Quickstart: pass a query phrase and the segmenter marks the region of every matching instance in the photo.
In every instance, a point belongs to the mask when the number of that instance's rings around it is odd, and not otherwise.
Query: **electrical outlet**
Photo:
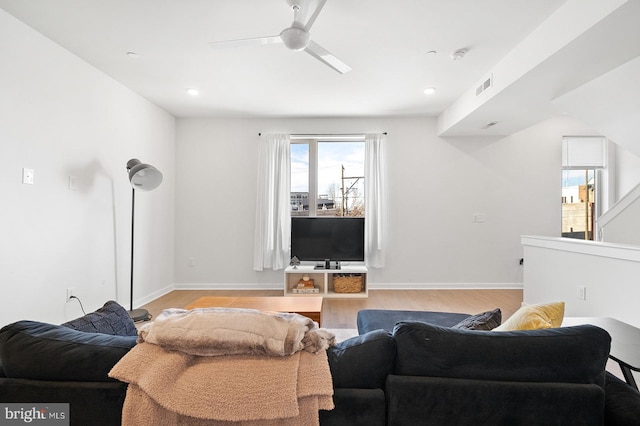
[[[578,293],[577,295],[579,300],[586,300],[586,287],[584,286],[578,286]]]
[[[474,213],[472,216],[472,222],[477,223],[484,223],[486,220],[486,215],[483,213]]]
[[[75,297],[75,288],[67,288],[66,291],[66,300],[67,302],[71,300],[74,295]]]

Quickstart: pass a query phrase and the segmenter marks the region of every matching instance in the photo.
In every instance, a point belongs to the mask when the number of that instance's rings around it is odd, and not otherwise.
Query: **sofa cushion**
[[[394,340],[390,333],[384,330],[376,330],[371,332],[345,340],[328,349],[327,354],[333,381],[334,388],[367,388],[371,389],[378,388],[383,389],[387,375],[392,372],[395,361],[396,349]]]
[[[61,326],[32,321],[20,321],[0,328],[0,361],[7,377],[46,380],[103,381],[113,381],[106,375],[111,369],[136,343],[137,338],[133,336],[117,336],[98,333],[87,333]]]
[[[637,426],[640,418],[640,393],[629,385],[610,373],[606,373],[605,392],[605,425],[626,426]]]
[[[608,357],[611,338],[605,330],[589,325],[537,330],[503,332],[462,330],[441,327],[415,322],[402,322],[397,325],[394,332],[397,347],[396,374],[486,380],[583,383],[591,383],[604,386],[605,365]]]
[[[413,426],[417,425],[440,426],[462,425],[519,426],[561,425],[584,426],[603,426],[604,389],[594,384],[522,382],[476,380],[433,377],[400,376],[389,375],[385,393],[387,400],[387,424],[395,426]]]
[[[325,426],[386,426],[386,407],[385,394],[382,389],[365,389],[335,388],[333,397],[335,408],[329,411],[320,410],[319,415],[320,425]]]
[[[496,309],[467,317],[456,325],[452,326],[452,328],[457,329],[480,330],[491,330],[499,326],[501,323],[502,314],[500,309],[496,307]]]
[[[108,301],[100,308],[94,312],[85,315],[76,319],[63,323],[62,325],[76,330],[93,333],[101,333],[113,335],[132,336],[137,335],[137,330],[133,321],[127,311],[115,301]]]
[[[494,330],[496,331],[531,330],[537,329],[561,327],[564,316],[564,310],[565,306],[564,302],[556,302],[547,304],[529,305],[523,306],[510,317],[501,325]]]

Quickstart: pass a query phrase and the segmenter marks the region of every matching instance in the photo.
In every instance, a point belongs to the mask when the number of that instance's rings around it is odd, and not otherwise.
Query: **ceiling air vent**
[[[476,90],[476,96],[480,95],[481,93],[485,91],[493,85],[493,79],[491,75],[490,77],[486,79],[483,83],[478,86]]]

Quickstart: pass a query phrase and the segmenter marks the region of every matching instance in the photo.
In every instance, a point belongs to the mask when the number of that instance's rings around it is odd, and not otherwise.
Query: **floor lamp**
[[[126,166],[132,188],[132,202],[131,225],[131,264],[130,287],[130,307],[129,314],[134,321],[148,321],[151,317],[148,311],[144,309],[133,309],[133,294],[134,272],[134,241],[135,195],[136,191],[151,191],[160,185],[163,177],[161,172],[151,165],[142,163],[137,159],[132,159],[128,161]]]

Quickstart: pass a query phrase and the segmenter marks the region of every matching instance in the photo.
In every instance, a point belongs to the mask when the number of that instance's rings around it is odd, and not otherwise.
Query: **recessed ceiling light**
[[[468,50],[466,49],[459,49],[455,51],[450,55],[451,59],[455,61],[463,59]]]
[[[134,52],[133,52],[130,51],[125,54],[131,58],[138,58],[138,55]]]
[[[187,94],[191,95],[192,96],[196,96],[200,93],[199,92],[197,89],[191,88],[187,88],[186,90]]]
[[[431,95],[435,93],[436,92],[436,88],[434,87],[429,87],[424,90],[424,94],[429,95]]]

